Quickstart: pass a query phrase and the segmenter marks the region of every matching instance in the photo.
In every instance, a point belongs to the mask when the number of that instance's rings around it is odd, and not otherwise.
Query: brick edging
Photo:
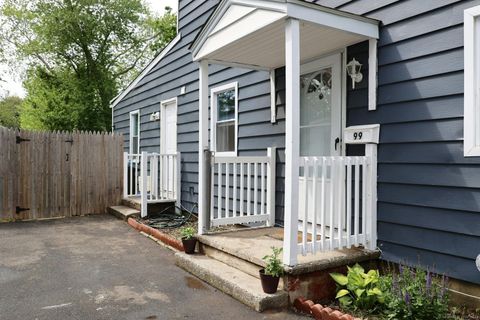
[[[362,320],[359,318],[355,318],[348,314],[343,313],[340,311],[332,309],[328,307],[324,307],[319,304],[315,304],[310,300],[308,300],[302,297],[300,297],[294,300],[294,307],[299,311],[312,315],[316,320]]]
[[[127,223],[135,229],[139,231],[142,231],[149,235],[153,236],[153,237],[162,242],[180,251],[184,251],[183,245],[181,241],[177,239],[158,230],[144,224],[138,222],[134,219],[132,218],[128,218]]]

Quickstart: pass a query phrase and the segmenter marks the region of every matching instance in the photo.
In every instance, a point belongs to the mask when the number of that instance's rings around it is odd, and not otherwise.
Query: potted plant
[[[181,229],[182,243],[186,254],[193,254],[195,251],[196,244],[197,240],[195,236],[195,230],[191,227],[185,227]]]
[[[272,294],[276,292],[277,290],[280,277],[283,275],[283,264],[279,257],[282,251],[282,248],[278,248],[272,247],[272,254],[264,256],[263,259],[266,263],[265,268],[260,270],[260,277],[263,290],[265,293]]]

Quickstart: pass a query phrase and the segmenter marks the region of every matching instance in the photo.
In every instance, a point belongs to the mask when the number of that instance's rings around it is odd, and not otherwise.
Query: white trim
[[[271,108],[271,123],[276,123],[277,119],[276,97],[276,92],[275,73],[275,69],[270,70],[270,88]]]
[[[271,69],[267,67],[264,67],[256,65],[240,63],[224,61],[220,60],[212,59],[203,59],[204,61],[206,60],[210,64],[214,64],[226,66],[234,68],[241,68],[253,70],[264,71],[270,71]]]
[[[477,133],[480,128],[479,114],[480,110],[479,91],[479,82],[480,70],[477,59],[480,55],[479,48],[480,44],[476,32],[476,20],[480,15],[480,6],[476,6],[464,11],[464,157],[475,156],[480,156],[480,142],[477,137]]]
[[[238,144],[238,100],[239,102],[238,93],[238,82],[233,82],[227,84],[216,87],[211,89],[211,95],[210,93],[211,101],[210,115],[211,123],[210,131],[211,137],[210,136],[211,145],[211,150],[215,152],[215,156],[222,157],[226,157],[237,156]],[[230,152],[216,152],[216,123],[221,123],[232,122],[235,121],[235,150]],[[215,96],[220,93],[225,92],[230,90],[235,89],[235,118],[232,120],[221,121],[217,122],[217,108]]]
[[[377,52],[377,43],[378,43],[377,39],[369,39],[369,51],[368,64],[369,68],[368,85],[368,111],[372,111],[376,110],[377,98],[377,73],[378,69]]]
[[[300,112],[299,108],[300,102],[300,22],[296,19],[287,19],[285,29],[285,60],[286,64],[285,75],[286,80],[285,109],[286,122],[285,127],[285,210],[283,256],[283,263],[290,266],[294,266],[297,262],[298,240],[298,216],[299,194],[299,155],[300,147],[299,143],[300,139]]]
[[[205,61],[200,61],[199,66],[199,143],[198,147],[199,171],[198,198],[198,232],[200,235],[207,231],[209,225],[208,221],[210,200],[208,196],[209,191],[208,188],[208,181],[210,178],[209,173],[209,167],[207,167],[207,162],[205,151],[208,150],[208,72],[208,63]]]
[[[141,122],[140,110],[138,108],[137,110],[131,111],[129,114],[129,153],[132,154],[140,154],[140,138],[141,126],[140,122]],[[138,142],[137,149],[134,153],[132,149],[133,147],[132,135],[133,131],[132,120],[134,115],[136,115],[138,124],[136,125],[138,126],[137,131]]]
[[[177,97],[175,97],[170,99],[164,100],[160,102],[160,154],[165,154],[166,152],[164,142],[163,140],[166,135],[165,129],[166,129],[163,121],[165,120],[165,107],[171,104],[175,104],[175,111],[177,127],[176,131],[178,127],[178,121],[177,123],[178,117],[178,104]],[[175,152],[178,152],[178,142],[177,140],[177,144],[175,147]],[[176,134],[177,136],[178,134],[178,130]]]
[[[221,2],[200,32],[198,36],[190,47],[195,61],[203,58],[198,55],[201,49],[216,26],[230,6],[235,5],[239,5],[247,7],[252,7],[278,13],[286,14],[287,18],[291,17],[297,19],[311,22],[371,38],[378,38],[379,34],[378,27],[379,21],[361,16],[329,8],[315,4],[308,3],[303,1],[291,0],[226,0]]]
[[[143,70],[121,93],[111,100],[110,104],[110,108],[114,108],[132,89],[134,89],[137,84],[157,65],[170,51],[178,42],[181,38],[181,33],[177,33],[177,36],[157,55]],[[177,18],[178,20],[178,13]]]

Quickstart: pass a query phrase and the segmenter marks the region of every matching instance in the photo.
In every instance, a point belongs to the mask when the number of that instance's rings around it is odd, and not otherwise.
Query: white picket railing
[[[149,203],[154,203],[170,201],[180,202],[180,182],[181,178],[180,173],[180,153],[172,154],[163,154],[142,152],[141,154],[132,154],[124,153],[124,197],[139,196],[141,203],[141,217],[147,216],[147,207]]]
[[[371,157],[363,156],[339,156],[335,157],[300,157],[300,164],[301,173],[299,180],[299,229],[302,233],[302,238],[298,246],[298,252],[304,255],[313,252],[362,246],[367,247],[372,243],[372,234],[371,225],[377,221],[372,221],[371,209],[373,199],[370,188],[372,184],[371,178],[373,165]]]
[[[125,152],[124,155],[124,198],[138,196],[140,196],[140,188],[139,184],[140,178],[140,164],[141,154],[129,154]]]
[[[272,226],[275,224],[275,164],[276,160],[275,155],[275,148],[268,148],[267,156],[235,157],[214,157],[212,162],[211,173],[211,193],[210,226],[214,226],[260,222],[266,222],[267,225]]]

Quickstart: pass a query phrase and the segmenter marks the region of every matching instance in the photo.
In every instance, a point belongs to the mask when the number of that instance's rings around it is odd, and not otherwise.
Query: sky
[[[25,91],[23,88],[20,80],[6,74],[4,80],[6,81],[0,81],[0,92],[4,91],[8,91],[10,95],[14,95],[22,97],[26,96],[25,95]],[[160,15],[164,13],[164,9],[167,5],[172,8],[174,12],[178,12],[178,0],[144,0],[153,12],[160,14]],[[7,70],[7,66],[0,64],[0,74]],[[0,4],[2,4],[3,0],[0,0]]]

